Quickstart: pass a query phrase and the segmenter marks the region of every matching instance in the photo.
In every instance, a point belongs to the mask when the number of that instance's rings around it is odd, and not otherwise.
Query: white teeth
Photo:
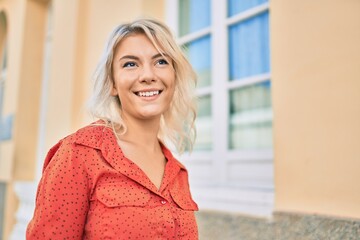
[[[138,92],[138,95],[142,97],[148,97],[156,95],[160,94],[159,93],[159,91],[151,91],[149,92]]]

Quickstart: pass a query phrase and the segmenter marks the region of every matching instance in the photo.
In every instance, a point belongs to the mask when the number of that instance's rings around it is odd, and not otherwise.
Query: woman
[[[165,144],[175,146],[179,152],[192,146],[195,134],[194,123],[195,118],[194,97],[195,73],[177,45],[168,28],[158,21],[142,19],[117,27],[110,36],[106,49],[96,71],[94,92],[90,104],[91,113],[100,120],[63,139],[50,150],[45,160],[42,179],[39,184],[34,215],[27,229],[27,239],[198,239],[198,234],[194,211],[198,210],[196,203],[192,200],[189,188],[187,171],[183,165],[175,159]]]

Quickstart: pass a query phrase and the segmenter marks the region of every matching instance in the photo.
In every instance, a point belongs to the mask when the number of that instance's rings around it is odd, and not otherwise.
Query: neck
[[[122,141],[133,144],[145,150],[152,151],[158,151],[160,146],[158,138],[158,134],[160,127],[160,118],[153,119],[149,120],[130,119],[123,115],[123,119],[127,127],[127,130],[125,134],[119,136],[120,141]]]

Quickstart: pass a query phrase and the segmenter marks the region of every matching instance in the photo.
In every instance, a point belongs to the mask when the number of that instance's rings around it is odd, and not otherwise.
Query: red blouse
[[[42,179],[39,184],[36,199],[36,206],[33,218],[27,228],[26,239],[30,240],[35,239],[138,239],[198,239],[197,226],[194,213],[198,208],[189,191],[188,174],[184,166],[174,158],[169,150],[163,146],[163,152],[167,160],[163,180],[159,191],[155,186],[138,166],[124,156],[111,129],[103,126],[90,125],[63,139],[50,150],[45,160]]]

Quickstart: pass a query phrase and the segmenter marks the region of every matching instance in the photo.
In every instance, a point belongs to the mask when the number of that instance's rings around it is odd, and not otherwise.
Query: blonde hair
[[[127,131],[126,125],[121,117],[121,103],[118,96],[112,96],[111,92],[114,83],[113,78],[113,59],[117,48],[121,41],[130,35],[141,34],[145,34],[159,52],[167,55],[172,60],[175,72],[175,89],[173,98],[169,108],[161,117],[160,127],[158,138],[164,143],[169,143],[175,146],[178,152],[181,153],[186,149],[191,151],[196,137],[196,132],[194,123],[196,116],[196,100],[194,91],[196,83],[196,74],[181,49],[177,44],[171,32],[168,27],[156,20],[150,19],[139,19],[127,24],[123,24],[116,27],[110,35],[105,49],[96,69],[94,76],[94,87],[92,95],[89,101],[88,106],[90,113],[93,117],[101,119],[105,121],[106,125],[111,126],[116,134],[119,130],[121,135]]]

